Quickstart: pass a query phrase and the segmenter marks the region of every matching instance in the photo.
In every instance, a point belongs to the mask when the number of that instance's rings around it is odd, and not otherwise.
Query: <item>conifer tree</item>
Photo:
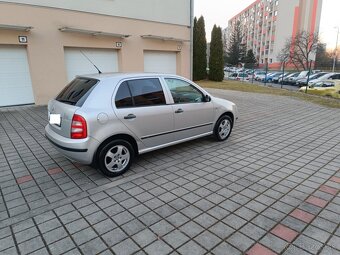
[[[193,80],[199,80],[206,79],[207,58],[206,56],[207,46],[206,39],[205,24],[203,16],[202,16],[197,20],[196,16],[194,20],[193,37]]]
[[[244,60],[246,53],[245,45],[242,42],[242,31],[240,22],[237,22],[232,33],[228,49],[227,50],[227,56],[228,64],[234,65],[235,66],[239,65],[243,60],[244,63]]]
[[[222,32],[221,27],[216,27],[218,26],[214,25],[211,36],[210,50],[209,67],[209,79],[213,81],[222,81],[224,77],[224,72],[223,67],[224,69],[223,51]]]
[[[253,68],[255,65],[257,61],[254,55],[253,50],[252,51],[251,49],[247,51],[247,54],[245,58],[244,57],[245,68]]]

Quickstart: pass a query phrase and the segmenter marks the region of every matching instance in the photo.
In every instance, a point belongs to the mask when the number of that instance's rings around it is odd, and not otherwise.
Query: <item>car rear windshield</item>
[[[76,78],[70,82],[60,93],[56,98],[57,101],[72,105],[78,106],[82,106],[86,99],[94,88],[95,86],[98,82],[99,81],[95,79],[85,78]]]

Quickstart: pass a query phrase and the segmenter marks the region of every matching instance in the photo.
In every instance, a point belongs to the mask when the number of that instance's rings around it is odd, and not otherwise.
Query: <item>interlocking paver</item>
[[[103,235],[102,236],[102,237],[108,246],[113,246],[126,238],[127,238],[127,236],[121,229],[117,228]]]
[[[63,238],[68,236],[68,233],[66,231],[62,226],[51,231],[44,234],[43,233],[43,237],[46,243],[49,244],[50,244],[59,240]]]
[[[174,248],[178,248],[180,246],[184,243],[188,241],[190,239],[185,235],[180,232],[181,231],[175,230],[170,233],[164,236],[163,237],[162,239],[167,242],[170,246]]]
[[[49,249],[53,255],[58,255],[63,253],[69,251],[75,247],[75,245],[69,236],[65,238],[60,240],[56,242],[49,245]]]
[[[271,233],[279,237],[288,242],[290,242],[294,240],[297,237],[299,233],[283,225],[280,224],[275,227],[275,228],[271,230]]]
[[[340,237],[334,236],[328,241],[327,245],[328,244],[331,247],[338,250],[339,252],[340,250]]]
[[[181,254],[193,254],[202,255],[206,253],[206,250],[193,241],[189,241],[189,242],[179,248],[178,251]]]
[[[225,242],[224,242],[220,244],[212,250],[213,254],[218,255],[226,255],[224,254],[233,255],[241,255],[241,252],[232,246]]]
[[[162,255],[169,254],[173,249],[163,241],[159,240],[156,240],[158,241],[152,243],[152,244],[148,246],[144,249],[147,254],[154,255]]]
[[[326,206],[327,205],[327,201],[313,196],[309,197],[306,201],[306,202],[317,206],[322,208]]]
[[[227,242],[231,244],[243,252],[244,252],[254,244],[254,241],[246,236],[238,232],[236,232],[227,239]]]
[[[88,242],[87,242],[81,246],[80,247],[84,254],[91,255],[95,255],[107,249],[107,247],[103,241],[99,238],[97,238],[92,240]]]
[[[240,232],[255,240],[259,240],[261,237],[265,235],[266,231],[263,229],[251,223],[248,223],[240,229]]]
[[[313,254],[317,254],[320,249],[321,249],[322,245],[322,243],[318,241],[303,235],[300,235],[294,242],[293,244]]]
[[[23,254],[27,254],[37,250],[45,246],[44,245],[44,244],[41,237],[39,236],[32,239],[26,241],[18,245],[19,249],[22,255]]]
[[[304,222],[309,223],[313,220],[315,216],[312,214],[299,209],[294,210],[290,215],[291,215],[291,216],[300,220]]]
[[[36,227],[33,227],[22,231],[15,234],[15,236],[17,243],[21,243],[27,240],[37,236],[40,235],[40,234]]]
[[[336,152],[340,150],[340,119],[336,109],[330,109],[289,98],[227,91],[212,90],[213,94],[232,99],[239,106],[240,118],[227,142],[218,144],[208,137],[139,156],[125,176],[113,179],[106,178],[93,168],[73,162],[60,155],[43,136],[46,119],[46,107],[32,106],[0,108],[0,254],[12,254],[30,252],[34,254],[163,254],[249,254],[259,252],[263,255],[267,252],[281,254],[340,254],[339,242],[340,199],[337,195],[340,189],[340,156]]]
[[[204,231],[204,228],[199,225],[196,223],[192,221],[189,221],[189,222],[180,227],[180,230],[190,237],[192,238],[197,235]]]
[[[256,244],[245,254],[248,255],[276,255],[276,253],[275,253],[264,246],[260,244]]]
[[[148,229],[146,229],[132,236],[132,239],[142,247],[144,247],[157,239],[157,236]]]
[[[97,234],[90,228],[88,228],[81,231],[80,231],[73,235],[73,239],[77,245],[80,245],[89,241],[97,237]]]

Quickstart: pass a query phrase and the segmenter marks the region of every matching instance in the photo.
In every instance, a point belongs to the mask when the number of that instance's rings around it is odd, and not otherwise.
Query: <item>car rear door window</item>
[[[175,104],[188,103],[195,103],[202,102],[204,101],[204,97],[203,93],[199,91],[199,90],[189,83],[182,80],[170,78],[166,78],[165,80],[168,87],[172,95]]]
[[[95,86],[98,82],[99,81],[95,79],[85,78],[76,78],[69,83],[59,94],[56,98],[57,101],[72,105],[81,106],[85,101],[88,96],[94,88]]]
[[[115,99],[115,103],[117,108],[121,108],[132,107],[133,105],[132,97],[127,82],[123,82],[120,86],[117,92]]]
[[[166,104],[164,93],[161,85],[158,78],[152,78],[150,79],[139,79],[126,81],[121,84],[117,92],[115,99],[116,108],[137,107],[157,105],[162,105]]]
[[[140,79],[136,80],[132,80],[128,81],[128,85],[130,89],[133,100],[134,107],[145,106],[158,105],[162,105],[166,104],[164,93],[161,85],[159,81],[159,79]]]

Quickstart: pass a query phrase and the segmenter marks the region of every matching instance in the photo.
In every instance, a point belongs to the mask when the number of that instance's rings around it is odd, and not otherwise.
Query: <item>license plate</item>
[[[49,117],[49,123],[53,125],[61,126],[61,115],[59,114],[50,114]]]

